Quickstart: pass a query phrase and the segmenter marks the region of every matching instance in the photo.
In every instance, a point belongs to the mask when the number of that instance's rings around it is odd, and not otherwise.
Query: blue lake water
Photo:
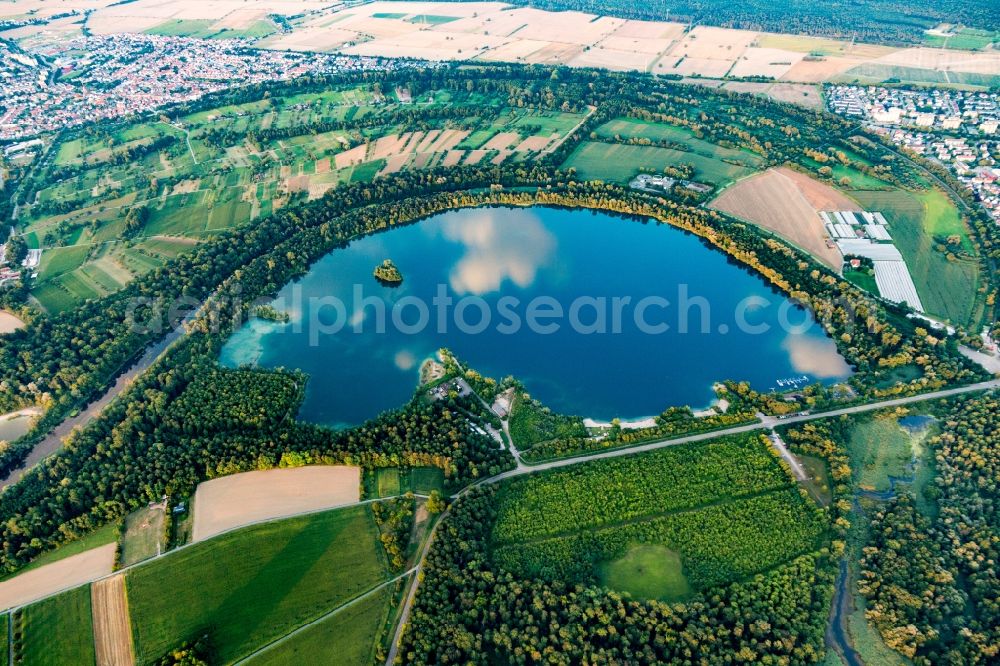
[[[273,304],[291,316],[289,324],[254,320],[233,334],[220,355],[223,365],[299,368],[310,375],[300,419],[336,426],[356,424],[408,401],[417,385],[419,364],[443,346],[488,377],[519,377],[534,396],[558,412],[604,419],[654,415],[673,405],[706,406],[713,398],[712,383],[725,379],[746,380],[759,390],[792,387],[790,381],[833,381],[849,376],[849,369],[821,328],[758,277],[691,235],[668,226],[589,211],[534,207],[468,209],[441,214],[413,225],[362,238],[318,261],[304,277],[284,287]],[[378,284],[371,271],[387,257],[397,265],[405,279],[398,288]]]

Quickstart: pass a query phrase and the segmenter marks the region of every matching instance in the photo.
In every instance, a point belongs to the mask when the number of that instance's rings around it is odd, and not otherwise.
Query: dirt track
[[[91,588],[93,624],[97,666],[134,666],[135,662],[132,646],[132,637],[129,616],[124,573],[95,582]]]
[[[360,495],[360,468],[346,466],[310,466],[295,468],[248,472],[215,479],[200,484],[195,494],[193,541],[200,541],[233,528],[266,520],[284,517],[309,511],[335,507],[358,502]]]

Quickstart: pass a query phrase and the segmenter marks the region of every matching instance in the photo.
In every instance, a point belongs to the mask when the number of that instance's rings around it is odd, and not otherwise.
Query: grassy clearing
[[[981,50],[1000,40],[1000,33],[994,31],[971,28],[960,28],[953,36],[947,37],[939,35],[924,34],[924,41],[926,45],[937,48],[949,48],[963,50]]]
[[[381,468],[365,472],[363,481],[366,497],[394,497],[410,492],[422,495],[428,495],[435,490],[443,493],[444,481],[444,475],[441,469],[433,467],[420,467],[411,469],[403,468]]]
[[[204,37],[211,33],[212,20],[202,19],[172,19],[144,31],[148,34],[164,36],[189,37]]]
[[[602,584],[610,588],[627,593],[638,599],[652,599],[669,602],[682,600],[691,594],[691,587],[684,575],[680,555],[676,552],[665,547],[656,545],[635,545],[622,557],[603,566],[601,580]]]
[[[878,288],[873,274],[860,270],[845,270],[843,275],[844,279],[873,294],[879,294]]]
[[[885,491],[890,489],[889,477],[907,477],[907,469],[915,454],[912,437],[901,428],[894,416],[861,420],[853,427],[847,448],[851,458],[851,466],[854,471],[856,483],[863,489],[879,491]]]
[[[37,286],[32,289],[32,294],[35,298],[48,313],[53,314],[61,312],[70,309],[79,303],[77,296],[71,293],[60,284],[56,282],[50,282]]]
[[[129,514],[125,520],[125,530],[122,542],[122,565],[127,566],[156,556],[164,546],[162,542],[164,534],[165,522],[165,514],[163,508],[143,508]]]
[[[717,159],[676,149],[595,142],[582,142],[561,166],[565,169],[574,168],[581,178],[626,183],[643,170],[660,171],[669,166],[689,165],[693,167],[695,180],[722,187],[737,179],[753,174],[752,168],[730,164]]]
[[[832,500],[832,492],[830,486],[830,480],[827,462],[823,458],[801,455],[797,455],[798,459],[806,470],[809,478],[801,483],[813,498],[822,506],[827,506]]]
[[[411,17],[408,21],[412,23],[432,25],[438,25],[448,23],[459,19],[459,17],[425,14],[419,14]]]
[[[972,246],[969,234],[954,205],[943,192],[933,189],[925,192],[912,192],[901,190],[882,192],[852,191],[852,196],[868,210],[882,211],[889,222],[891,235],[907,264],[922,302],[928,312],[962,325],[975,325],[977,294],[980,279],[978,262],[958,256],[952,258],[938,248],[940,238],[955,234],[961,237],[961,246],[965,252],[971,252]]]
[[[759,166],[763,161],[761,157],[747,150],[726,148],[697,137],[688,129],[667,124],[647,122],[630,118],[618,118],[603,125],[596,130],[599,136],[610,139],[623,138],[641,138],[653,141],[668,141],[680,145],[685,150],[708,157],[733,160],[745,163],[748,166]]]
[[[195,637],[210,626],[215,661],[230,662],[316,618],[380,583],[388,577],[371,512],[367,507],[352,507],[256,526],[215,538],[130,571],[126,578],[137,658],[140,664],[151,664],[173,646]]]
[[[338,612],[280,644],[251,659],[248,663],[252,666],[272,666],[296,664],[366,664],[373,663],[380,631],[391,608],[394,596],[391,585]]]
[[[90,246],[73,246],[43,250],[39,270],[39,280],[43,282],[54,277],[73,270],[82,265],[91,250]]]
[[[883,82],[892,79],[899,83],[910,84],[947,84],[961,86],[970,86],[978,88],[989,88],[1000,84],[1000,75],[934,70],[870,62],[856,66],[835,79],[837,81],[865,83]]]
[[[14,645],[15,662],[35,666],[57,666],[94,664],[96,659],[93,632],[90,586],[86,585],[34,604],[23,609],[15,620],[15,636],[20,632],[21,638]]]

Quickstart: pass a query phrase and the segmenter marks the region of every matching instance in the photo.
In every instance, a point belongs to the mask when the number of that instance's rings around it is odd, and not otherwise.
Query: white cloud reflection
[[[532,285],[540,266],[544,265],[555,250],[556,240],[544,227],[536,215],[527,211],[512,216],[510,211],[481,210],[472,220],[465,216],[445,220],[441,228],[444,238],[465,245],[465,253],[452,269],[449,276],[450,285],[456,293],[482,295],[499,289],[506,279],[521,287]]]
[[[399,350],[394,356],[394,363],[399,370],[408,371],[414,368],[417,362],[416,356],[408,350]]]
[[[850,367],[837,351],[835,343],[828,338],[810,337],[804,335],[790,334],[782,343],[782,348],[789,354],[790,362],[796,371],[822,379],[847,377],[850,373]]]

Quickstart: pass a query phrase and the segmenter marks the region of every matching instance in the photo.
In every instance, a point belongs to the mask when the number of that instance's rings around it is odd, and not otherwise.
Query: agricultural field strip
[[[345,609],[363,600],[376,593],[385,587],[401,579],[416,573],[418,567],[414,566],[408,570],[379,584],[318,617],[294,629],[288,633],[276,639],[234,662],[232,666],[237,666],[246,663],[255,657],[273,648],[287,640],[335,615]]]
[[[137,235],[128,239],[118,238],[103,240],[76,242],[70,245],[62,245],[46,246],[39,243],[39,248],[49,250],[66,247],[82,247],[102,245],[110,245],[130,241],[142,240],[162,235],[160,232],[149,235]],[[110,201],[100,205],[103,211],[114,211],[143,205],[158,204],[162,202],[164,195],[171,196],[164,193],[147,198],[123,201],[127,197],[119,197],[114,205],[107,205]],[[582,126],[586,119],[596,111],[596,107],[588,107],[589,111],[582,120],[543,150],[543,155],[552,152]],[[63,215],[42,217],[29,223],[29,231],[40,231],[53,226],[52,219]],[[261,152],[266,153],[290,139],[309,135],[310,128],[308,123],[303,123],[299,125],[304,133],[269,142],[271,148]],[[221,155],[199,161],[195,158],[194,165],[199,166],[216,163],[230,163],[233,158],[224,152]],[[181,170],[171,167],[149,172],[154,176],[168,176],[180,173],[190,173],[189,169]],[[103,164],[95,164],[85,169],[83,172],[71,178],[82,179],[93,169],[100,169],[107,166]],[[209,124],[233,120],[228,117],[218,117],[213,119],[199,122],[198,127],[203,127]],[[257,117],[261,117],[274,113],[273,109],[254,114],[250,113],[245,116],[240,116],[240,120]],[[87,192],[90,188],[82,186],[63,194],[68,195]],[[190,194],[201,192],[216,193],[219,188],[208,187],[195,190]],[[368,129],[389,131],[394,125],[385,125]],[[409,106],[427,105],[431,106],[439,103],[430,101],[417,103]],[[384,111],[390,111],[399,105],[390,105],[379,108]],[[341,105],[333,108],[351,108],[357,105]],[[326,133],[347,131],[347,128]],[[66,181],[60,181],[57,185],[61,186]],[[186,130],[186,137],[190,136],[190,131]],[[201,137],[195,136],[196,141]],[[166,125],[174,129],[173,125]],[[190,149],[190,137],[188,143]],[[192,158],[194,153],[192,148]]]
[[[188,548],[205,544],[231,533],[251,528],[255,526],[314,515],[332,511],[337,511],[389,500],[406,498],[406,494],[386,497],[363,499],[355,503],[329,508],[315,509],[281,517],[264,519],[243,525],[215,534],[211,538],[200,541],[187,543],[165,552],[158,556],[120,568],[113,572],[93,579],[84,584],[88,585],[108,579],[113,577],[158,561]],[[20,606],[13,606],[3,611],[0,615],[11,613],[22,610],[27,607],[81,586],[76,585],[64,588]],[[411,493],[414,498],[428,499],[429,496],[416,493]]]

